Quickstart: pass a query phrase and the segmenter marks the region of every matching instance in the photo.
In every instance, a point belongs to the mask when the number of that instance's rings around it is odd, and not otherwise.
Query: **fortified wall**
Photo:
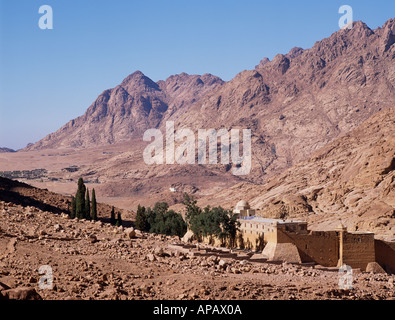
[[[299,263],[315,263],[327,267],[339,267],[345,264],[365,271],[368,264],[372,262],[377,262],[390,272],[395,272],[395,243],[387,243],[373,239],[375,234],[368,232],[350,232],[341,224],[334,231],[310,231],[306,222],[300,221],[268,219],[252,216],[253,212],[246,201],[240,201],[236,207],[235,212],[238,216],[240,224],[240,234],[238,238],[238,245],[247,244],[247,248],[261,250],[262,241],[264,247],[262,254],[270,261],[283,261]]]
[[[385,270],[390,273],[395,274],[395,242],[389,242],[381,240],[375,239],[375,253],[376,259],[375,261],[381,265],[384,269]]]

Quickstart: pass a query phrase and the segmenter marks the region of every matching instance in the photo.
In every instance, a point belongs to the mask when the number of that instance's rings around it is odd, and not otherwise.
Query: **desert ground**
[[[268,263],[264,261],[260,255],[253,252],[232,251],[199,244],[186,244],[177,237],[168,237],[160,235],[146,234],[130,228],[116,227],[101,221],[70,220],[67,214],[56,214],[31,207],[24,207],[10,203],[0,202],[1,211],[0,220],[0,297],[54,300],[89,300],[94,299],[147,300],[204,300],[208,299],[223,300],[281,300],[288,299],[317,300],[337,299],[346,300],[395,300],[394,275],[368,273],[354,270],[352,286],[351,290],[339,289],[339,269],[329,269],[318,266]],[[51,266],[53,274],[53,288],[41,290],[39,286],[40,279],[43,275],[38,273],[41,266]]]

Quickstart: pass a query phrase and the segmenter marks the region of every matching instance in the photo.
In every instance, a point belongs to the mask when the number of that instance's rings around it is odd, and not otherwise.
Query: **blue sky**
[[[192,74],[212,73],[228,81],[242,70],[251,69],[264,57],[272,58],[278,53],[287,53],[294,45],[310,49],[315,42],[329,36],[338,29],[339,7],[346,4],[352,6],[355,20],[363,20],[371,28],[376,28],[395,16],[395,1],[382,0],[332,1],[200,0],[128,0],[0,0],[0,147],[21,148],[30,142],[35,142],[58,129],[68,121],[83,114],[101,92],[117,85],[130,73],[139,70],[155,81],[165,79],[170,75],[185,72]],[[40,15],[37,10],[43,5],[49,5],[53,8],[54,30],[41,30],[38,26]]]

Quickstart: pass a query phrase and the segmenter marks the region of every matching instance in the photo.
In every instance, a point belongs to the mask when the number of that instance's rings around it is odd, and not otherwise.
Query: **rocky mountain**
[[[281,171],[309,157],[312,153],[338,137],[348,132],[377,112],[395,104],[395,20],[390,20],[383,27],[372,31],[362,22],[355,22],[352,30],[340,30],[328,38],[318,42],[310,49],[293,48],[287,55],[278,54],[271,62],[266,57],[253,71],[244,71],[193,106],[188,113],[184,113],[176,125],[194,128],[248,128],[252,130],[253,140],[253,172],[248,178],[257,181],[265,181],[268,176]]]
[[[0,148],[0,153],[4,153],[17,152],[15,150],[8,148]]]
[[[74,175],[60,178],[74,179],[83,176],[99,183],[96,189],[112,198],[121,197],[134,200],[127,205],[133,208],[146,199],[150,201],[162,200],[177,203],[180,199],[169,191],[169,187],[177,185],[178,190],[193,193],[208,204],[220,204],[232,207],[243,197],[265,215],[275,217],[300,215],[321,228],[320,222],[338,224],[338,217],[349,215],[349,225],[353,228],[373,229],[383,234],[391,233],[393,203],[384,195],[388,186],[392,191],[392,142],[389,138],[394,130],[391,113],[395,104],[395,19],[390,19],[380,28],[372,30],[363,22],[355,22],[352,29],[341,30],[318,42],[310,49],[295,48],[286,54],[279,54],[271,61],[266,58],[253,70],[243,71],[228,83],[208,74],[202,76],[182,74],[155,83],[140,72],[133,73],[114,89],[107,90],[92,104],[84,115],[27,149],[32,150],[70,148],[67,152],[59,151],[59,160],[66,165],[77,164],[81,169]],[[252,172],[244,177],[234,177],[227,166],[160,166],[146,166],[141,155],[146,145],[142,140],[142,132],[148,128],[163,128],[166,120],[175,120],[176,129],[187,127],[193,130],[212,128],[248,128],[252,130]],[[77,147],[90,148],[85,159],[79,150],[78,160],[72,153]],[[315,152],[322,153],[323,162],[309,160]],[[372,168],[367,164],[377,163],[381,171],[365,171]],[[41,164],[43,158],[41,151],[35,155]],[[380,151],[383,146],[389,146],[384,153]],[[27,154],[24,161],[33,162]],[[354,190],[357,200],[351,200]],[[60,169],[54,166],[53,175]],[[347,167],[350,160],[354,164]]]
[[[147,77],[141,71],[136,71],[123,80],[121,84],[113,89],[105,90],[88,109],[84,115],[71,121],[56,132],[51,134],[32,146],[28,146],[25,150],[32,150],[50,148],[73,148],[90,147],[127,141],[136,136],[141,138],[145,130],[158,127],[162,120],[170,118],[181,107],[184,111],[190,105],[215,88],[222,85],[223,81],[219,78],[209,74],[203,76],[183,74],[173,76],[164,81],[156,83]]]
[[[49,148],[90,147],[137,139],[142,140],[142,133],[149,128],[163,128],[167,120],[176,120],[176,127],[188,127],[195,131],[206,128],[247,128],[252,130],[253,142],[253,166],[251,174],[244,178],[250,181],[264,182],[271,176],[309,157],[312,153],[341,135],[347,133],[377,112],[395,104],[395,22],[392,18],[381,27],[373,31],[363,22],[355,22],[352,30],[340,30],[328,38],[318,42],[310,49],[294,48],[287,55],[279,54],[271,61],[266,58],[253,70],[242,72],[226,83],[217,77],[207,74],[202,76],[182,74],[170,77],[165,81],[154,82],[140,72],[131,73],[118,87],[103,92],[83,116],[71,121],[59,130],[25,150],[32,150]]]
[[[247,199],[253,208],[259,209],[259,214],[266,217],[275,218],[297,218],[309,221],[312,227],[318,230],[333,229],[339,224],[339,220],[352,231],[364,230],[373,231],[379,235],[393,240],[395,232],[395,107],[391,107],[374,115],[355,129],[322,148],[311,156],[309,160],[300,163],[277,176],[270,179],[265,186],[247,183],[242,183],[206,199],[200,199],[205,203],[219,203],[227,207],[232,207],[241,199]]]

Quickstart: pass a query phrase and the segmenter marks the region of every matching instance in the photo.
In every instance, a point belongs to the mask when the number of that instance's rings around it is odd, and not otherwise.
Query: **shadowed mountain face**
[[[227,83],[209,73],[202,76],[182,74],[173,76],[164,81],[154,82],[140,72],[131,73],[118,87],[103,92],[81,117],[71,121],[59,130],[26,149],[91,147],[138,139],[142,140],[143,132],[150,128],[164,128],[166,120],[174,120],[177,127],[188,127],[195,131],[207,128],[248,128],[252,130],[253,140],[253,172],[245,178],[250,181],[265,182],[268,176],[280,172],[304,159],[340,135],[348,132],[380,110],[395,104],[395,21],[391,19],[381,28],[372,31],[363,22],[355,22],[352,30],[340,30],[328,38],[318,42],[310,49],[293,48],[287,55],[278,54],[271,62],[266,57],[253,71],[243,71]]]
[[[8,148],[0,148],[0,153],[8,153],[17,152],[15,150]]]

